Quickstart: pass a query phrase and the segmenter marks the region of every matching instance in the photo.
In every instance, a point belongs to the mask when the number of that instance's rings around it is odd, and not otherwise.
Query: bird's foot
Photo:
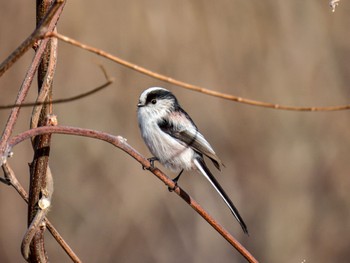
[[[168,191],[171,192],[172,192],[178,187],[177,180],[174,180],[177,178],[171,180],[174,182],[174,187],[172,187],[168,186]]]
[[[150,163],[150,167],[148,167],[142,166],[143,170],[148,169],[146,170],[154,169],[154,163],[155,161],[159,161],[160,160],[156,157],[150,157],[152,158],[147,158],[147,159]]]
[[[174,183],[175,184],[174,187],[168,187],[169,192],[171,192],[175,190],[176,187],[177,189],[178,185],[177,183],[183,171],[182,169],[181,172],[177,175],[179,176],[177,176],[173,179],[172,180]]]

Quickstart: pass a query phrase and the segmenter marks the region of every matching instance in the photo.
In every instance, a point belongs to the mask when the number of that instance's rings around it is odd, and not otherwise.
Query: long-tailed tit
[[[152,163],[157,160],[167,168],[175,172],[179,172],[179,174],[174,180],[175,184],[184,170],[196,170],[200,171],[220,195],[228,207],[243,229],[244,233],[248,233],[247,227],[237,209],[223,189],[205,164],[203,156],[207,156],[219,171],[222,163],[210,145],[198,130],[195,124],[187,113],[182,109],[174,95],[169,91],[163,88],[157,87],[151,87],[143,92],[140,96],[138,105],[138,121],[142,136],[146,144],[154,157],[150,159]]]

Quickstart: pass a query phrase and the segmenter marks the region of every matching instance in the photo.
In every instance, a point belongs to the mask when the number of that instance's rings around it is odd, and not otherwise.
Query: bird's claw
[[[171,192],[175,190],[178,186],[178,181],[180,177],[183,172],[183,170],[181,170],[179,174],[173,179],[172,180],[174,183],[175,184],[173,188],[169,187],[168,188],[169,192]]]
[[[152,158],[148,158],[146,159],[150,162],[150,166],[148,167],[144,167],[146,166],[142,165],[142,168],[143,170],[148,169],[146,170],[154,169],[154,163],[155,161],[159,161],[160,160],[156,157],[150,157]]]
[[[150,167],[153,168],[154,168],[154,163],[155,161],[159,161],[160,160],[156,157],[152,157],[147,159],[150,163]]]
[[[175,178],[171,180],[174,182],[174,187],[172,187],[168,186],[168,190],[169,192],[173,192],[178,186],[177,182],[178,180],[177,179],[179,178]]]

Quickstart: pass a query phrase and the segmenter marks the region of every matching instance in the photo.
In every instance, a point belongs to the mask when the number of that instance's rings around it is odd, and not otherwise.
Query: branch
[[[5,183],[12,186],[19,194],[26,203],[28,203],[28,195],[22,185],[20,184],[11,168],[8,163],[3,163],[2,167],[4,174],[5,179]],[[72,260],[73,262],[80,263],[81,261],[79,258],[65,241],[49,220],[46,217],[44,220],[46,225],[48,229],[52,235]]]
[[[54,190],[52,177],[49,166],[49,158],[51,142],[51,134],[44,134],[32,138],[32,145],[34,152],[33,161],[29,164],[30,170],[29,192],[28,207],[28,228],[22,241],[21,252],[27,262],[40,262],[44,263],[48,262],[48,256],[46,252],[45,245],[44,234],[46,229],[46,225],[44,219],[49,210],[52,195]],[[39,65],[37,73],[38,87],[38,101],[46,101],[50,104],[42,105],[36,105],[33,109],[31,119],[30,127],[35,128],[39,126],[49,126],[50,124],[56,124],[57,120],[53,122],[49,120],[48,116],[53,114],[53,108],[51,104],[53,91],[53,82],[57,61],[57,45],[58,41],[53,41],[50,39],[41,57],[41,61]],[[47,19],[47,15],[55,6],[60,7],[56,0],[36,0],[36,22],[38,27]],[[51,31],[56,32],[56,26]]]
[[[48,39],[43,39],[37,49],[34,57],[19,91],[16,99],[15,104],[22,104],[25,99],[34,77],[36,71],[38,67],[42,56],[48,42]],[[0,153],[6,146],[7,142],[12,133],[13,129],[18,117],[20,108],[14,108],[11,112],[0,140]],[[31,47],[32,42],[28,43],[25,40],[22,45],[13,52],[0,66],[0,76],[26,51]],[[57,0],[55,3],[59,4],[58,10],[56,12],[52,12],[54,15],[48,27],[47,31],[53,30],[59,18],[64,5],[62,0]],[[39,26],[38,31],[41,27],[47,24],[43,22],[41,26]],[[52,14],[49,12],[47,18],[49,18]],[[28,38],[33,38],[33,34]]]
[[[27,229],[27,230],[22,240],[21,251],[24,258],[28,261],[30,253],[30,245],[38,232],[43,232],[46,228],[46,224],[45,219],[49,211],[51,204],[52,196],[54,188],[53,187],[53,179],[50,168],[47,166],[45,181],[45,186],[41,188],[40,192],[41,194],[38,201],[38,206],[36,210],[33,218]],[[42,256],[38,258],[42,258],[45,260],[40,260],[40,262],[46,261],[45,258],[45,251],[43,251]]]
[[[88,91],[71,97],[59,99],[54,99],[50,102],[37,100],[36,102],[32,102],[17,104],[0,105],[0,110],[13,108],[17,107],[30,107],[38,105],[46,105],[50,103],[55,104],[59,104],[66,103],[81,99],[89,96],[100,91],[105,88],[112,84],[115,80],[107,75],[104,68],[101,66],[102,69],[106,78],[106,82],[103,84],[95,88]]]
[[[0,157],[5,158],[7,157],[7,153],[10,152],[13,147],[19,143],[34,136],[45,134],[50,134],[54,133],[80,136],[92,138],[104,141],[109,143],[124,151],[140,163],[144,167],[150,171],[169,187],[196,211],[201,216],[220,234],[243,256],[247,259],[248,262],[258,262],[249,252],[212,217],[189,195],[181,188],[175,185],[175,183],[160,170],[157,168],[152,168],[150,162],[128,144],[124,138],[120,136],[116,136],[103,132],[86,129],[63,126],[50,126],[52,127],[45,126],[26,131],[10,139],[8,147],[5,151],[0,152]]]
[[[21,57],[24,53],[34,46],[35,42],[41,38],[46,33],[51,31],[57,22],[64,5],[65,0],[56,0],[53,4],[49,10],[47,14],[39,25],[30,36],[21,43],[19,47],[10,54],[0,65],[0,77]]]
[[[55,37],[65,42],[70,44],[81,48],[106,58],[123,66],[131,69],[150,77],[172,84],[194,91],[206,94],[212,96],[253,106],[282,110],[297,111],[333,111],[350,110],[350,104],[345,105],[322,107],[299,107],[289,106],[253,100],[236,96],[229,94],[223,93],[208,89],[195,85],[191,84],[178,80],[172,78],[147,69],[122,59],[106,52],[100,49],[95,48],[82,43],[75,40],[66,36],[54,32],[50,32],[45,35],[45,37]]]

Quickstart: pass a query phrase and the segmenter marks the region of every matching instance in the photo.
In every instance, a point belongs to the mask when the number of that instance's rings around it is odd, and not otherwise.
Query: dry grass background
[[[58,64],[54,88],[55,98],[67,97],[100,85],[105,80],[95,62],[102,62],[116,82],[106,90],[86,99],[54,107],[61,125],[70,125],[101,130],[126,137],[129,143],[147,156],[151,156],[140,138],[136,116],[136,105],[140,92],[150,86],[160,85],[172,89],[227,166],[217,177],[238,207],[250,230],[250,237],[245,236],[225,205],[203,177],[198,174],[184,176],[179,183],[245,245],[260,262],[347,262],[350,257],[350,161],[349,112],[315,113],[286,112],[241,105],[170,86],[126,69],[81,50],[60,42]],[[76,1],[68,1],[58,26],[59,32],[112,53],[137,64],[182,80],[216,90],[254,99],[297,106],[323,106],[349,103],[350,63],[350,5],[344,0],[333,14],[325,1],[249,1],[231,0],[209,1],[140,1]],[[53,203],[49,218],[84,262],[245,262],[236,251],[188,207],[159,181],[128,156],[104,143],[84,138],[54,135],[50,162],[55,180],[55,189]],[[0,262],[21,262],[20,243],[26,227],[26,206],[13,189],[0,184]],[[35,22],[35,2],[15,0],[0,2],[0,58],[1,62],[33,30]],[[34,52],[30,51],[0,79],[0,103],[12,103]],[[32,149],[27,141],[16,148],[10,162],[23,185],[28,185],[28,164],[32,159]],[[48,233],[47,248],[51,262],[70,262]],[[28,129],[30,109],[23,109],[15,132]],[[0,111],[0,123],[3,128],[9,111]],[[32,89],[29,99],[34,100],[36,88]]]

